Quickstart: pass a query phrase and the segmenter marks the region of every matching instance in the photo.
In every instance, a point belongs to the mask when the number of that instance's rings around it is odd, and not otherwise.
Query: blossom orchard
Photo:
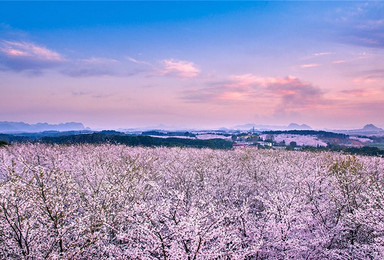
[[[0,149],[0,258],[31,259],[50,258],[76,259],[83,258],[154,259],[352,259],[384,259],[384,159],[376,157],[349,156],[338,153],[241,149],[235,150],[222,150],[175,148],[145,148],[116,145],[67,145],[15,144]]]

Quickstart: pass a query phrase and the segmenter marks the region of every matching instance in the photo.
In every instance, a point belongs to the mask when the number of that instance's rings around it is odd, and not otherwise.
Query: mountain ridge
[[[254,128],[256,129],[254,130],[313,130],[311,129],[313,128],[308,125],[304,124],[290,123],[290,124],[286,126],[270,125],[263,125],[253,124],[249,123],[251,124],[246,124],[234,126],[233,128],[235,129],[244,130],[248,130]]]
[[[50,124],[45,122],[43,123],[40,122],[35,124],[30,124],[23,122],[1,121],[0,122],[0,133],[9,133],[32,132],[55,131],[66,131],[81,130],[85,130],[88,128],[85,128],[83,124],[78,122],[70,122],[55,124]]]

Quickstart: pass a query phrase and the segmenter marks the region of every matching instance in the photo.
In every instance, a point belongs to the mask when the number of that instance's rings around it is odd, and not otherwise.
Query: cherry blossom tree
[[[129,259],[384,259],[384,159],[376,157],[351,156],[338,153],[242,149],[226,151],[222,150],[175,148],[145,148],[116,145],[68,145],[15,144],[0,148],[0,259],[72,259],[105,258]]]

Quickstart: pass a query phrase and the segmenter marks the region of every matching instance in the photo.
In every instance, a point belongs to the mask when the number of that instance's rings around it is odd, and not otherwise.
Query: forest
[[[102,144],[106,143],[117,144],[123,144],[131,146],[135,146],[154,147],[158,146],[171,147],[185,147],[200,148],[223,149],[232,149],[232,142],[221,139],[209,139],[205,140],[195,139],[188,139],[173,137],[165,138],[161,138],[144,135],[130,135],[115,131],[100,131],[102,132],[87,133],[83,134],[78,133],[66,132],[48,133],[49,135],[45,133],[33,133],[26,135],[4,134],[0,134],[0,140],[7,143],[36,143],[59,144]]]

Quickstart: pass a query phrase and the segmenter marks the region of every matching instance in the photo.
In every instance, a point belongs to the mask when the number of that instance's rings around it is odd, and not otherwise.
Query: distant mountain
[[[364,128],[359,129],[341,130],[327,130],[330,131],[338,133],[342,133],[355,136],[360,136],[358,135],[367,136],[384,136],[384,130],[372,124],[368,124],[363,127]]]
[[[139,133],[143,131],[153,131],[151,130],[158,131],[190,131],[195,130],[190,128],[185,127],[173,126],[161,124],[152,126],[144,127],[126,128],[120,128],[116,129],[117,131],[133,133]]]
[[[63,123],[57,124],[39,123],[35,124],[29,124],[22,122],[16,122],[0,121],[0,133],[11,133],[32,132],[55,131],[75,131],[84,130],[86,129],[82,123],[72,122]]]
[[[237,125],[233,127],[233,129],[240,130],[251,130],[253,127],[256,130],[281,130],[286,128],[285,126],[281,126],[267,125],[247,124],[242,124],[244,125]]]
[[[292,123],[288,125],[287,129],[290,130],[310,130],[313,129],[309,126],[305,124],[300,125],[295,123]]]
[[[253,128],[255,128],[255,130],[263,130],[261,131],[270,130],[309,130],[313,129],[309,126],[305,124],[300,125],[295,123],[292,123],[287,126],[266,125],[249,124],[239,125],[235,126],[234,129],[245,130],[249,130]]]
[[[364,126],[361,130],[366,131],[383,131],[383,129],[381,128],[379,128],[372,124],[368,124]]]

